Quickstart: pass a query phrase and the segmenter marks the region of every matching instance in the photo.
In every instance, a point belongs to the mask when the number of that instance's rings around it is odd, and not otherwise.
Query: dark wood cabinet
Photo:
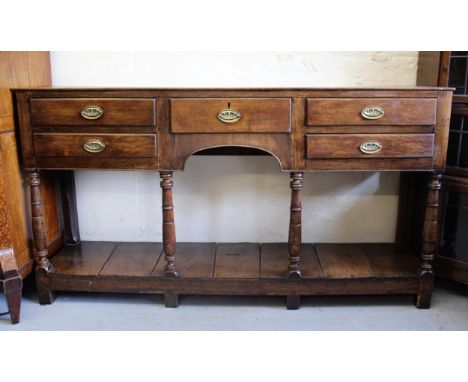
[[[437,244],[440,181],[445,165],[452,93],[448,88],[421,88],[402,89],[21,89],[15,90],[22,156],[29,178],[39,301],[45,304],[53,302],[54,291],[85,291],[163,293],[167,306],[176,306],[178,294],[267,295],[287,296],[287,308],[299,308],[300,295],[414,294],[417,308],[429,308],[433,284],[432,264]],[[275,156],[282,171],[290,173],[291,204],[288,243],[177,243],[175,231],[173,189],[173,171],[183,171],[187,159],[193,154],[220,147],[256,149]],[[304,176],[313,171],[384,171],[388,170],[424,173],[427,187],[419,197],[424,199],[422,248],[416,252],[402,241],[392,244],[337,244],[301,243],[302,215],[301,196]],[[73,178],[68,169],[134,170],[159,171],[161,181],[163,242],[159,243],[79,242],[73,194]],[[75,238],[73,245],[66,245],[49,261],[45,236],[43,199],[40,187],[43,174],[61,170],[68,208],[64,217],[67,238]],[[400,203],[399,232],[408,227],[406,207]]]
[[[441,225],[439,240],[438,253],[435,260],[435,271],[437,276],[466,284],[468,284],[468,51],[420,52],[419,76],[418,81],[420,85],[429,85],[448,86],[454,88],[454,94],[451,107],[451,117],[447,150],[447,169],[442,178],[442,188],[440,205]]]

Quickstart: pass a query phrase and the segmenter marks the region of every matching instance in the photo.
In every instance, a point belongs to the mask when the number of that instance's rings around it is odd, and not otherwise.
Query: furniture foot
[[[291,180],[290,184],[291,192],[290,219],[289,232],[288,247],[289,255],[288,274],[289,278],[301,278],[302,276],[299,264],[300,259],[301,241],[301,213],[302,209],[301,202],[301,191],[303,187],[303,173],[297,172],[293,172],[291,175]]]
[[[428,309],[431,303],[431,299],[434,281],[434,276],[432,264],[437,248],[439,229],[439,194],[441,187],[441,180],[442,174],[438,172],[432,174],[428,186],[428,190],[423,231],[420,272],[420,285],[419,292],[416,296],[415,303],[416,307],[422,309]]]
[[[290,310],[296,310],[300,308],[300,295],[288,295],[287,298],[287,309]]]
[[[431,305],[432,292],[431,294],[426,294],[420,293],[416,295],[414,300],[415,306],[419,309],[429,309]]]
[[[15,324],[19,322],[20,317],[20,313],[22,293],[22,280],[18,270],[13,251],[11,248],[0,249],[0,290],[5,293],[8,309],[12,323]]]
[[[48,305],[52,304],[55,299],[55,295],[53,291],[49,288],[49,281],[47,272],[42,268],[36,266],[35,272],[36,278],[37,292],[38,300],[41,305]]]
[[[178,294],[171,293],[168,293],[164,294],[164,299],[165,307],[174,308],[178,307]]]
[[[9,311],[12,324],[15,324],[19,323],[20,317],[21,302],[22,296],[22,289],[19,289],[18,291],[6,293],[6,298]]]
[[[160,173],[162,193],[163,227],[163,251],[165,256],[166,264],[164,275],[167,277],[178,277],[179,275],[175,265],[176,239],[172,190],[173,183],[172,176],[172,172],[165,171]]]

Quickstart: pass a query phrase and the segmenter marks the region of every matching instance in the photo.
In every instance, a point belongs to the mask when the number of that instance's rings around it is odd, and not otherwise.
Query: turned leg
[[[441,179],[442,175],[439,173],[433,173],[428,184],[428,192],[423,231],[420,273],[420,288],[419,292],[416,296],[415,303],[416,307],[422,309],[430,308],[434,279],[432,263],[434,259],[438,240],[437,239],[439,231],[439,192],[441,188]]]
[[[288,271],[288,277],[296,279],[301,278],[302,276],[299,263],[300,259],[301,239],[301,213],[302,209],[301,202],[301,191],[303,187],[303,173],[295,172],[291,174],[291,180],[290,184],[291,192],[290,219],[288,245],[289,258]],[[298,309],[300,306],[300,295],[287,295],[287,309]]]
[[[22,280],[19,273],[12,248],[0,249],[0,277],[2,277],[1,283],[3,286],[3,290],[5,294],[8,308],[12,323],[15,324],[19,322],[20,314],[22,291]]]
[[[178,273],[175,264],[176,240],[175,229],[173,205],[172,190],[173,183],[172,176],[172,172],[165,171],[160,173],[162,193],[163,234],[163,251],[165,256],[166,264],[164,275],[167,277],[178,277]]]
[[[38,171],[30,171],[28,174],[28,182],[30,186],[31,202],[31,210],[32,226],[35,251],[34,255],[38,297],[40,304],[51,304],[54,299],[54,295],[50,288],[48,274],[53,271],[50,261],[49,263],[45,229],[43,218],[43,209],[40,188],[40,179]]]
[[[301,191],[303,187],[303,173],[294,172],[296,173],[291,173],[291,180],[290,184],[291,192],[290,219],[288,245],[289,255],[288,276],[291,278],[301,278],[302,276],[299,264],[301,244],[301,212],[302,208],[301,203]]]

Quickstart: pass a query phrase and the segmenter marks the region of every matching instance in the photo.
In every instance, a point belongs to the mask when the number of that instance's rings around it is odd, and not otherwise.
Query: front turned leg
[[[291,192],[290,219],[288,245],[289,255],[288,276],[291,278],[301,278],[302,276],[299,263],[300,258],[301,240],[301,212],[302,208],[301,203],[301,191],[303,187],[303,173],[295,172],[291,174],[291,180],[290,184]]]
[[[51,304],[55,297],[50,287],[48,274],[52,272],[53,270],[52,264],[49,262],[45,229],[43,216],[44,216],[40,187],[40,177],[38,171],[30,171],[28,174],[28,182],[30,186],[31,204],[31,211],[32,227],[35,251],[34,250],[35,269],[38,297],[40,304]]]
[[[179,275],[176,269],[175,263],[176,243],[176,239],[174,217],[172,191],[173,182],[172,177],[172,172],[165,171],[160,173],[162,193],[163,236],[163,251],[165,256],[166,264],[164,275],[167,277],[178,277]]]
[[[299,263],[300,259],[301,239],[301,213],[302,209],[301,202],[301,191],[303,187],[303,173],[295,172],[291,174],[291,180],[290,184],[291,192],[290,219],[288,245],[289,258],[288,271],[288,278],[298,279],[302,277]],[[300,305],[300,295],[287,295],[287,309],[292,310],[299,309]]]
[[[420,309],[426,309],[430,308],[434,280],[434,276],[432,264],[435,256],[437,244],[437,238],[439,230],[439,192],[441,188],[441,179],[442,175],[439,173],[433,173],[428,184],[428,191],[423,232],[423,238],[420,271],[419,275],[420,279],[420,286],[419,293],[416,295],[415,302],[416,307]]]

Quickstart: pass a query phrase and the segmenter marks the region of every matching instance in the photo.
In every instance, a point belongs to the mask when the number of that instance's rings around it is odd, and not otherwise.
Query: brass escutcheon
[[[223,122],[226,123],[234,123],[240,120],[240,119],[242,115],[241,115],[240,111],[233,109],[227,108],[229,109],[224,109],[218,112],[218,119]]]
[[[104,150],[106,146],[105,143],[98,139],[90,139],[84,143],[83,146],[84,150],[91,153],[98,153]]]
[[[381,143],[379,141],[375,140],[370,140],[368,141],[362,142],[359,147],[361,152],[365,154],[374,154],[380,151],[383,147]]]
[[[366,119],[373,120],[379,119],[383,117],[384,115],[384,108],[381,106],[373,105],[375,106],[367,106],[363,108],[361,112],[361,116]]]
[[[103,110],[101,107],[93,105],[88,105],[83,108],[80,113],[82,117],[89,120],[93,120],[101,118],[103,114]]]

